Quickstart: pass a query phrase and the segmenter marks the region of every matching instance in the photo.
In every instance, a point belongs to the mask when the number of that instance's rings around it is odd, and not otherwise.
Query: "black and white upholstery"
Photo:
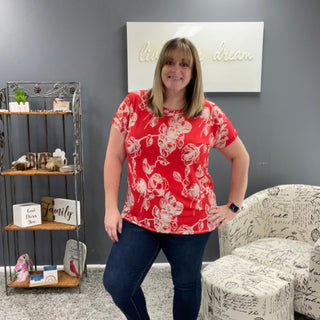
[[[294,278],[294,310],[315,319],[320,319],[320,186],[299,185],[281,185],[261,191],[247,198],[243,203],[241,212],[219,232],[220,256],[234,255],[251,262],[276,269],[286,273]]]

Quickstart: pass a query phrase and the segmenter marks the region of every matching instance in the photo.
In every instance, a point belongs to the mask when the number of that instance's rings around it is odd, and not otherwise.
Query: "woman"
[[[161,51],[155,72],[153,88],[149,91],[145,90],[130,93],[121,104],[112,122],[104,169],[105,201],[105,228],[110,238],[114,242],[104,274],[104,285],[116,304],[128,319],[149,319],[144,296],[140,286],[148,271],[162,248],[170,264],[174,289],[173,314],[175,320],[196,320],[199,311],[201,296],[201,267],[204,250],[211,232],[217,227],[221,228],[237,214],[246,193],[249,159],[248,153],[229,120],[217,106],[204,98],[200,62],[196,48],[188,39],[177,38],[167,42]],[[211,147],[218,148],[231,163],[231,185],[228,205],[217,206],[214,191],[213,183],[208,171],[208,156]],[[128,164],[128,188],[126,202],[121,215],[118,209],[118,194],[122,169],[126,157]]]

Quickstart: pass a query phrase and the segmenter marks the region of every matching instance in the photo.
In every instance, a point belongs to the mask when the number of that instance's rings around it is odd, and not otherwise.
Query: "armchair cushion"
[[[288,239],[274,238],[263,238],[233,250],[232,254],[236,255],[243,258],[286,272],[294,276],[294,281],[295,295],[294,302],[296,311],[305,313],[304,296],[308,293],[308,289],[310,285],[310,275],[309,271],[310,257],[315,247],[305,242]]]

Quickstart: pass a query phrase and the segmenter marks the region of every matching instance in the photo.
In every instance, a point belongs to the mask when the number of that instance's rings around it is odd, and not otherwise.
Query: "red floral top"
[[[217,225],[208,222],[209,209],[216,204],[213,182],[208,172],[208,165],[209,151],[211,147],[222,149],[234,141],[237,136],[237,132],[223,112],[213,103],[207,100],[206,101],[201,115],[191,119],[184,116],[180,110],[171,110],[164,108],[164,117],[158,117],[153,114],[147,105],[147,90],[129,93],[119,107],[112,122],[113,126],[126,136],[125,145],[128,167],[128,187],[126,201],[122,214],[124,219],[155,232],[177,234],[197,234],[212,231]]]

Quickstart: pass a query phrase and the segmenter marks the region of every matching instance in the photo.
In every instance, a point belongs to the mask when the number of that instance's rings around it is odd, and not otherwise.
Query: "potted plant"
[[[15,94],[14,96],[15,102],[10,102],[9,104],[9,108],[11,112],[29,112],[29,102],[27,102],[27,99],[28,97],[23,90],[22,90],[18,87],[15,91],[14,89]]]

